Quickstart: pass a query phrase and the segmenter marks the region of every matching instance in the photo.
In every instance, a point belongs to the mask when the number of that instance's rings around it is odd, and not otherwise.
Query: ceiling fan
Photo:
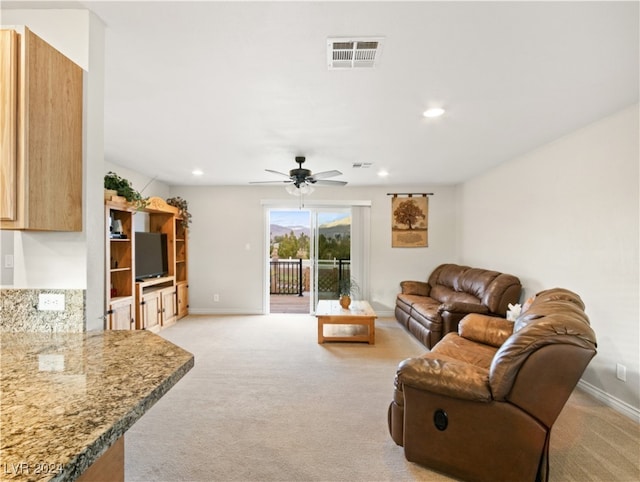
[[[287,180],[275,181],[262,181],[250,182],[250,184],[270,184],[279,183],[290,184],[298,188],[302,188],[306,186],[316,185],[339,186],[343,186],[348,183],[344,181],[330,180],[326,178],[342,175],[341,171],[333,170],[313,174],[310,170],[302,168],[302,164],[306,161],[304,156],[296,156],[295,161],[299,167],[290,170],[288,174],[273,170],[265,169],[268,172],[287,177]]]

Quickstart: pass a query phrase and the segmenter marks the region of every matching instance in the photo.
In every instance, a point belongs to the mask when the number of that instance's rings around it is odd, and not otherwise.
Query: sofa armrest
[[[488,370],[469,364],[451,359],[438,358],[425,356],[425,357],[410,358],[403,361],[399,364],[396,376],[396,386],[400,387],[406,385],[422,390],[454,398],[475,401],[487,402],[491,400],[491,394],[489,386],[489,374]]]
[[[418,281],[407,280],[400,283],[402,294],[413,295],[425,296],[425,297],[429,296],[431,290],[431,286],[426,282]]]
[[[448,301],[443,303],[442,303],[438,309],[438,312],[441,313],[445,311],[455,313],[478,313],[485,314],[489,312],[488,308],[483,305],[475,303],[470,303],[458,301]]]
[[[466,316],[461,320],[458,329],[459,336],[469,340],[481,343],[495,347],[500,347],[513,333],[514,323],[503,318],[484,315],[474,313]]]

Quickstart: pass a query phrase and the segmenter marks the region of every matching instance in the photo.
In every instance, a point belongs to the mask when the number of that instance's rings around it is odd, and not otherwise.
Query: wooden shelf
[[[169,205],[161,198],[151,197],[148,206],[141,211],[149,214],[149,231],[166,234],[168,276],[135,282],[135,238],[133,216],[137,210],[131,205],[110,200],[105,200],[105,235],[108,242],[106,248],[107,304],[106,311],[108,315],[107,328],[122,327],[131,325],[131,329],[148,329],[156,331],[172,323],[188,314],[187,251],[187,231],[182,224],[178,208]],[[125,238],[110,238],[110,223],[114,220],[120,220]],[[126,321],[131,311],[131,324]]]
[[[118,303],[127,300],[132,300],[133,298],[133,296],[131,295],[129,296],[116,296],[111,298],[111,302],[114,303]]]
[[[105,329],[135,329],[135,312],[134,308],[135,300],[133,267],[134,257],[132,237],[133,233],[133,213],[126,205],[105,202],[105,236],[107,240],[105,252],[106,276],[106,323]],[[110,231],[111,225],[116,220],[120,222],[126,238],[112,238]]]
[[[174,286],[175,280],[173,276],[165,277],[152,278],[142,281],[137,281],[136,285],[145,292],[149,291],[153,291],[155,289],[161,289]]]

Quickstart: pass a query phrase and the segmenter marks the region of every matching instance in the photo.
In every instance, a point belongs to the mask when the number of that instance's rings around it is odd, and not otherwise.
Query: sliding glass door
[[[314,313],[318,301],[324,299],[337,299],[340,279],[353,279],[359,287],[355,298],[367,299],[368,292],[369,222],[369,203],[352,204],[326,203],[331,205],[307,205],[302,209],[286,206],[265,206],[265,224],[267,244],[265,248],[265,299],[263,304],[265,313]]]
[[[312,236],[314,249],[312,258],[314,278],[312,297],[314,309],[320,299],[337,299],[339,283],[343,279],[350,279],[351,261],[351,208],[318,208],[313,211],[313,225]]]

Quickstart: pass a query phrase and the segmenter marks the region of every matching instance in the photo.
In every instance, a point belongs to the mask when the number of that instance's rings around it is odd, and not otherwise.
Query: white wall
[[[12,284],[13,288],[63,288],[86,289],[87,329],[99,329],[103,327],[102,315],[104,311],[104,277],[96,268],[103,265],[104,250],[102,185],[104,144],[103,140],[104,122],[103,106],[104,100],[104,27],[95,15],[86,10],[2,10],[2,25],[25,25],[84,69],[84,82],[83,209],[83,231],[78,233],[14,232],[13,245],[3,242],[2,255],[14,254],[15,265]],[[13,253],[5,252],[11,246]]]
[[[171,196],[180,196],[187,200],[193,217],[189,241],[189,266],[190,310],[195,313],[261,313],[264,290],[263,281],[264,245],[269,241],[264,232],[264,216],[261,201],[280,199],[297,203],[296,199],[286,193],[282,187],[199,187],[177,186],[171,188]],[[455,188],[438,186],[362,188],[348,187],[341,188],[318,188],[308,199],[310,203],[322,200],[371,200],[371,247],[370,288],[372,305],[382,314],[391,315],[401,280],[408,279],[425,280],[434,267],[443,262],[456,261],[455,219],[456,215]],[[394,192],[434,192],[430,199],[429,226],[429,248],[391,248],[390,226],[391,222],[390,197],[385,193]],[[213,293],[219,294],[220,302],[213,302]]]
[[[4,231],[0,230],[0,287],[8,287],[13,285],[14,269],[11,264],[7,265],[7,256],[13,257],[14,253],[14,236],[12,231]]]
[[[464,184],[459,192],[461,257],[463,263],[512,273],[520,277],[527,296],[545,288],[562,287],[573,290],[582,297],[598,339],[598,354],[588,368],[582,380],[638,411],[640,407],[639,258],[639,142],[638,104],[500,166]],[[627,366],[627,383],[616,379],[616,363]]]
[[[89,49],[88,80],[85,80],[85,107],[84,111],[85,125],[84,133],[85,145],[84,220],[84,229],[86,236],[86,304],[85,313],[87,330],[98,330],[104,328],[105,288],[104,258],[105,253],[103,179],[104,159],[104,82],[105,34],[103,22],[94,14],[88,13],[89,33],[88,41]]]

